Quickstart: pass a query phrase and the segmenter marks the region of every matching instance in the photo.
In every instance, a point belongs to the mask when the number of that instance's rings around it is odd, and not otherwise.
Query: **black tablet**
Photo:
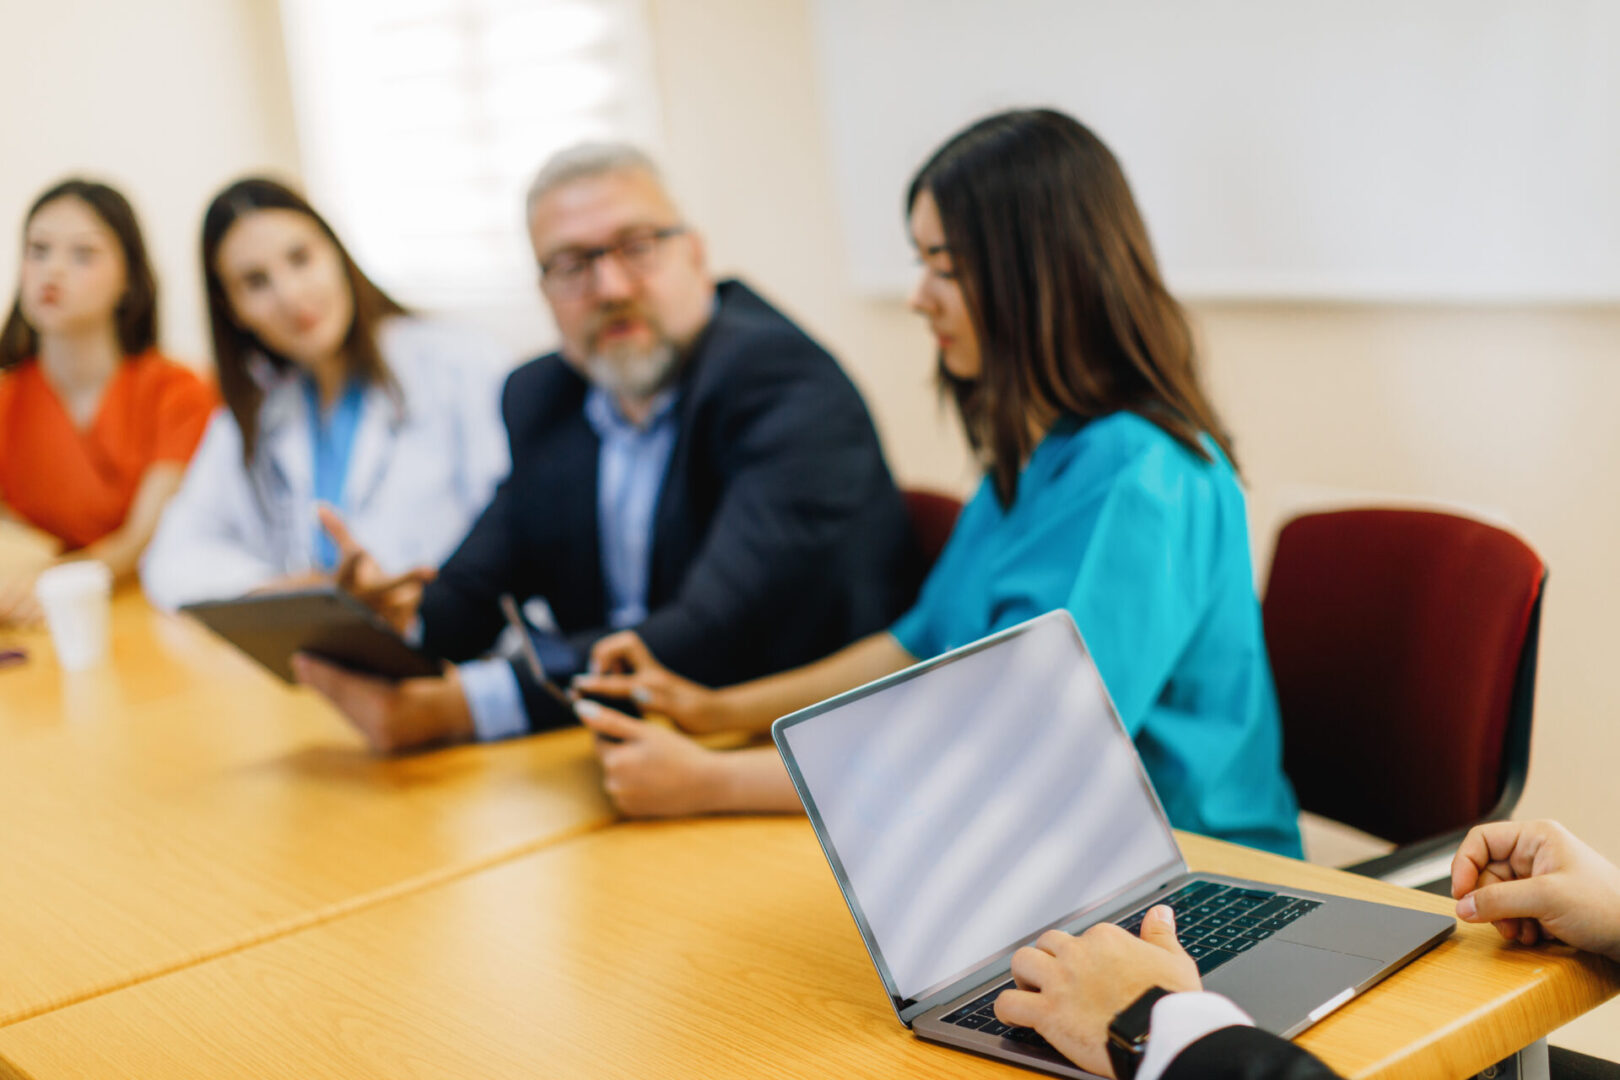
[[[320,589],[252,595],[236,599],[195,603],[181,608],[285,681],[295,682],[290,662],[295,653],[304,652],[360,673],[395,679],[441,674],[440,662],[406,643],[392,628],[357,600],[337,589]]]

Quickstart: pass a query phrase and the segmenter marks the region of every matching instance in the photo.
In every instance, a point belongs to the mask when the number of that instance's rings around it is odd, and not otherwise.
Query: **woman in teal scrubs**
[[[691,732],[764,731],[776,717],[1052,609],[1066,607],[1076,620],[1174,826],[1289,855],[1300,855],[1297,806],[1281,767],[1280,724],[1255,591],[1244,504],[1227,437],[1198,381],[1192,338],[1185,316],[1164,286],[1124,175],[1109,150],[1083,125],[1059,113],[1036,109],[989,116],[949,140],[921,169],[907,194],[908,225],[923,269],[910,305],[927,320],[939,346],[940,377],[987,472],[911,610],[891,627],[805,668],[715,691],[670,674],[631,632],[602,640],[579,691],[632,698]],[[599,743],[608,792],[626,813],[648,815],[799,808],[773,747],[716,753],[671,730],[581,700],[577,710],[586,725],[619,741]]]

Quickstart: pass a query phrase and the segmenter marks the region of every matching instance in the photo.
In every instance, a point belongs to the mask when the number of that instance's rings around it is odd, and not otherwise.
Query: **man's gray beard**
[[[678,359],[678,354],[673,344],[665,341],[645,351],[629,352],[593,352],[585,358],[583,365],[585,375],[591,383],[618,397],[644,399],[653,396],[666,384]]]

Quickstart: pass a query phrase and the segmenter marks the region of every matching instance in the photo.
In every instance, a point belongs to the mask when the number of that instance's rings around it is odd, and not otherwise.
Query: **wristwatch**
[[[1150,1032],[1153,1005],[1171,992],[1161,987],[1155,986],[1149,989],[1114,1017],[1108,1029],[1108,1054],[1117,1080],[1133,1080],[1144,1056]]]

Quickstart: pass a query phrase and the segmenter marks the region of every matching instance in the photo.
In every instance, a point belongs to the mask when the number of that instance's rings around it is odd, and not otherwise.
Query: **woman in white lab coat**
[[[141,565],[141,579],[151,601],[164,607],[331,579],[338,553],[317,519],[317,505],[331,505],[388,572],[439,564],[453,551],[510,467],[498,400],[510,363],[488,339],[465,328],[412,315],[375,285],[354,263],[331,228],[300,195],[273,180],[247,179],[231,184],[212,201],[204,217],[202,251],[216,364],[224,407],[214,416],[178,495],[171,502]]]

